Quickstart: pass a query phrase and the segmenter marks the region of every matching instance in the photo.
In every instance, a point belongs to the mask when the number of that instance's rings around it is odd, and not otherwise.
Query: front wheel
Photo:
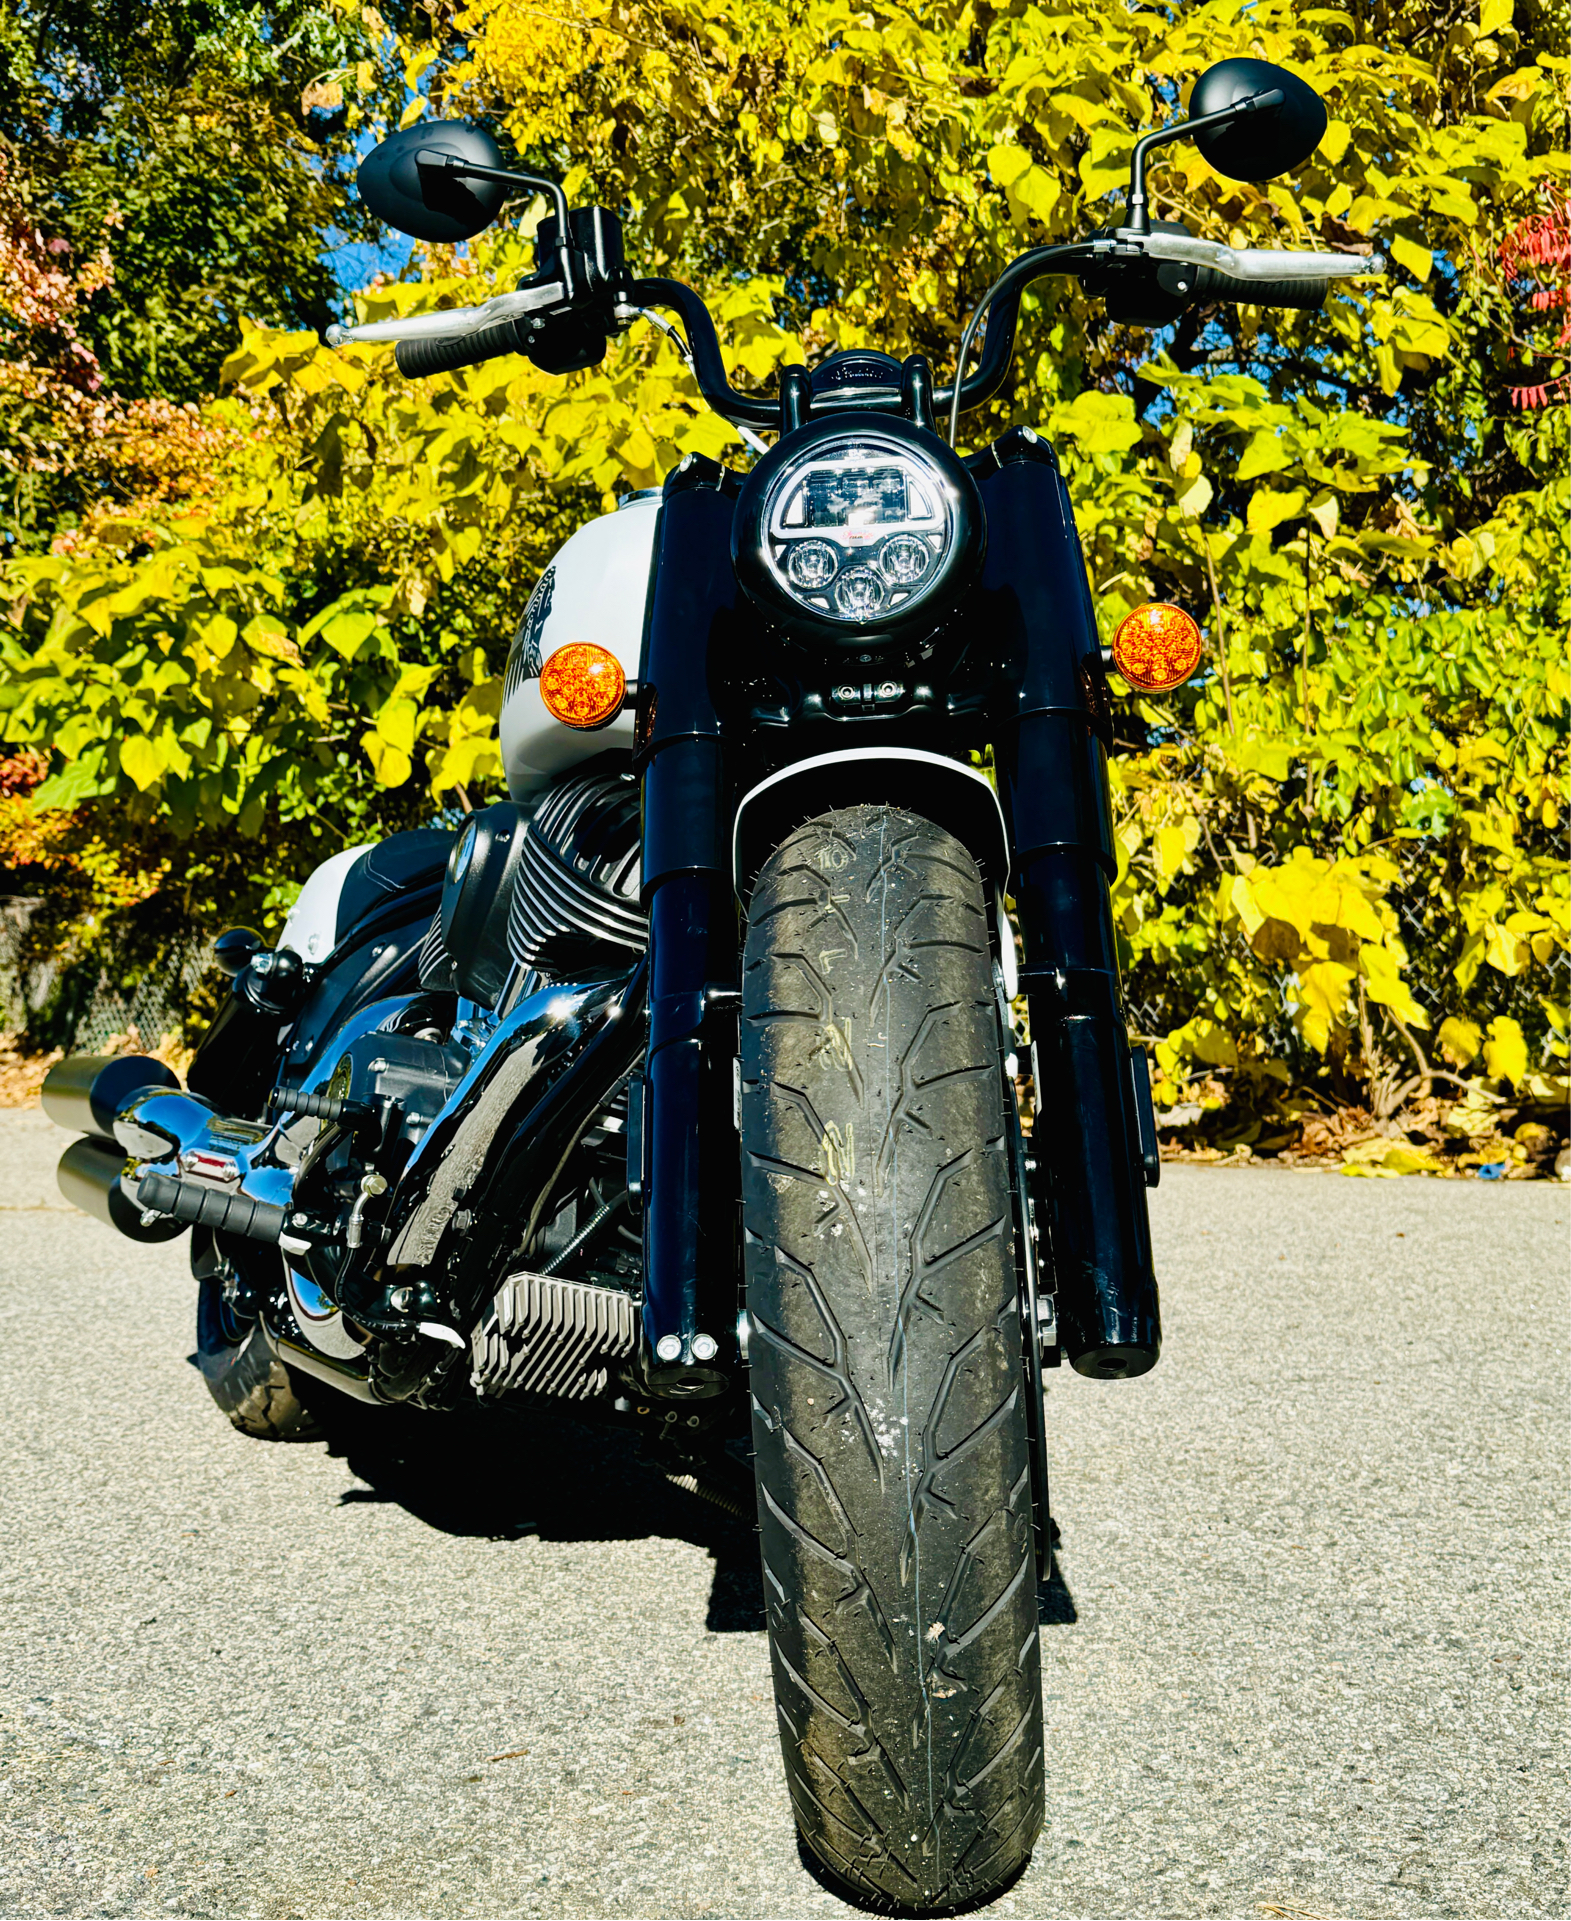
[[[982,887],[974,861],[950,834],[898,808],[864,806],[822,816],[791,835],[764,868],[751,901],[743,980],[741,1134],[755,1468],[776,1702],[790,1792],[804,1844],[844,1884],[884,1904],[941,1910],[970,1903],[1005,1883],[1029,1856],[1043,1815],[1043,1744],[1029,1454],[1000,1037]]]

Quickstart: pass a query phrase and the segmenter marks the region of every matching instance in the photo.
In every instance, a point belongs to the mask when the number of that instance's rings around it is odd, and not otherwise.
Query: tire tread
[[[756,1478],[770,1640],[788,1785],[803,1841],[832,1874],[873,1904],[944,1910],[973,1902],[1003,1882],[1028,1858],[1042,1815],[1042,1732],[1030,1480],[1001,1057],[982,884],[966,849],[940,828],[899,808],[859,807],[813,820],[789,837],[762,870],[750,908],[743,969],[742,1088],[743,1191]]]

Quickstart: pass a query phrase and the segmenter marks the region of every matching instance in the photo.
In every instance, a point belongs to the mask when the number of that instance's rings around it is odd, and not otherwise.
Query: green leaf
[[[1122,452],[1138,444],[1143,436],[1131,399],[1124,395],[1088,390],[1078,395],[1070,405],[1055,408],[1050,421],[1054,434],[1072,440],[1080,453],[1092,455]]]
[[[1236,475],[1240,482],[1252,479],[1264,473],[1286,469],[1294,464],[1294,457],[1281,438],[1272,432],[1261,432],[1254,435],[1240,460]]]
[[[35,811],[70,810],[89,799],[114,792],[116,783],[112,777],[105,779],[101,771],[103,758],[101,750],[84,755],[44,781],[32,794],[31,803]]]
[[[1007,188],[1032,166],[1030,155],[1018,146],[1008,145],[999,145],[992,148],[987,157],[989,170],[993,179],[999,186]]]
[[[161,779],[165,770],[164,758],[155,743],[143,735],[131,735],[120,743],[120,763],[123,772],[127,774],[141,791],[146,791]]]

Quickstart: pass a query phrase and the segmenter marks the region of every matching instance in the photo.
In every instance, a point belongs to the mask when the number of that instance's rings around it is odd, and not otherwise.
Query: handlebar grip
[[[1213,268],[1201,267],[1197,271],[1194,298],[1197,302],[1217,301],[1318,311],[1323,308],[1329,283],[1326,278],[1243,279],[1229,276]]]
[[[420,338],[399,342],[394,352],[399,372],[410,377],[426,377],[479,364],[491,358],[521,350],[517,323],[509,320],[479,331],[457,336]]]

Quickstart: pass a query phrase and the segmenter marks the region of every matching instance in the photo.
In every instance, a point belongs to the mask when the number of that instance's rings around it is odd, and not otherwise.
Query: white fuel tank
[[[626,496],[614,513],[594,519],[573,534],[548,564],[527,606],[509,654],[499,726],[500,745],[510,797],[520,801],[572,766],[612,748],[632,748],[634,718],[630,706],[605,727],[590,731],[575,730],[551,718],[538,691],[541,667],[558,648],[570,642],[594,642],[615,654],[630,682],[637,679],[651,580],[654,538],[660,505],[659,489]]]

